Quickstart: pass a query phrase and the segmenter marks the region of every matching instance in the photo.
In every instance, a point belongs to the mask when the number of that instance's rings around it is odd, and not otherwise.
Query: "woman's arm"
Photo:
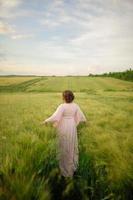
[[[64,111],[63,106],[61,103],[57,108],[55,112],[48,118],[43,121],[43,124],[47,124],[49,122],[54,122],[55,123],[60,121],[62,117],[63,111]]]
[[[86,122],[87,120],[84,114],[78,105],[77,106],[77,110],[75,116],[76,125],[77,125],[81,122]]]

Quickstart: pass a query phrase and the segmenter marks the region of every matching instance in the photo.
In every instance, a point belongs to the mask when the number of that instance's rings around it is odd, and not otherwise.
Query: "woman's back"
[[[73,103],[64,103],[62,104],[63,108],[63,112],[62,117],[75,117],[78,107],[77,104],[72,102]]]

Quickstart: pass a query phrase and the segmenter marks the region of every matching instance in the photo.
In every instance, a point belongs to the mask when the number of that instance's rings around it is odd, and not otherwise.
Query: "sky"
[[[8,75],[12,74],[17,75],[65,75],[78,75],[99,74],[112,71],[123,71],[133,67],[133,0],[0,0],[0,75]]]

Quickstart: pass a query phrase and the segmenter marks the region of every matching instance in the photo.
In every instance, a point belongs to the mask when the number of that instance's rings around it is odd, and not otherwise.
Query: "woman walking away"
[[[59,159],[59,165],[60,171],[62,176],[67,177],[72,177],[78,166],[79,153],[78,146],[77,127],[78,124],[82,121],[86,122],[86,118],[85,116],[81,110],[78,104],[73,102],[74,98],[74,94],[69,90],[65,90],[62,95],[63,96],[63,100],[64,102],[59,105],[54,113],[48,118],[43,122],[43,124],[47,124],[48,122],[52,122],[53,124],[57,129],[58,138],[59,146],[58,145],[59,151],[58,157]]]

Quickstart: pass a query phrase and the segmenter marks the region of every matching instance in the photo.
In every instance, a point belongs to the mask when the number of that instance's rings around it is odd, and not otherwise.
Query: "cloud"
[[[0,34],[4,34],[13,33],[14,31],[13,27],[11,27],[8,23],[1,21],[0,22]]]
[[[0,2],[5,2],[2,4],[2,12],[0,12],[0,16],[2,16],[2,21],[0,24],[0,31],[1,35],[5,35],[7,37],[7,41],[6,45],[8,49],[8,59],[5,65],[10,64],[14,70],[18,67],[22,72],[28,65],[29,71],[26,72],[42,73],[73,74],[87,74],[88,72],[99,73],[102,71],[108,71],[125,69],[133,63],[133,54],[132,56],[133,48],[133,4],[132,0],[108,0],[104,1],[98,0],[78,0],[74,1],[72,0],[68,1],[62,0],[46,0],[30,1],[32,0],[15,1],[11,3],[13,1],[0,0]],[[15,69],[10,61],[14,61]],[[21,45],[21,49],[17,47]]]
[[[19,5],[21,1],[19,0],[0,0],[0,6],[3,8],[13,8]]]
[[[23,39],[27,39],[35,37],[34,36],[34,34],[22,34],[21,32],[21,34],[15,30],[15,26],[12,26],[8,24],[5,22],[0,21],[0,35],[5,35],[9,37],[14,40]]]
[[[5,46],[1,43],[0,44],[0,64],[2,67],[3,69],[2,63],[5,63],[6,62],[8,58],[7,57],[7,50]]]
[[[52,1],[49,5],[48,3],[46,10],[45,9],[45,13],[43,13],[42,17],[39,21],[40,25],[43,25],[43,27],[54,28],[67,24],[72,21],[70,20],[72,19],[71,17],[67,12],[67,8],[64,6],[66,6],[65,1],[61,0],[54,0],[56,1]]]
[[[21,4],[22,0],[0,0],[0,17],[3,18],[9,18],[13,16],[13,12],[15,8],[16,8]]]
[[[2,49],[0,50],[0,63],[1,61],[5,61],[6,60],[6,53]],[[0,47],[1,48],[1,47]]]
[[[33,38],[35,36],[32,34],[14,34],[16,35],[12,35],[11,38],[14,39],[26,39]]]

